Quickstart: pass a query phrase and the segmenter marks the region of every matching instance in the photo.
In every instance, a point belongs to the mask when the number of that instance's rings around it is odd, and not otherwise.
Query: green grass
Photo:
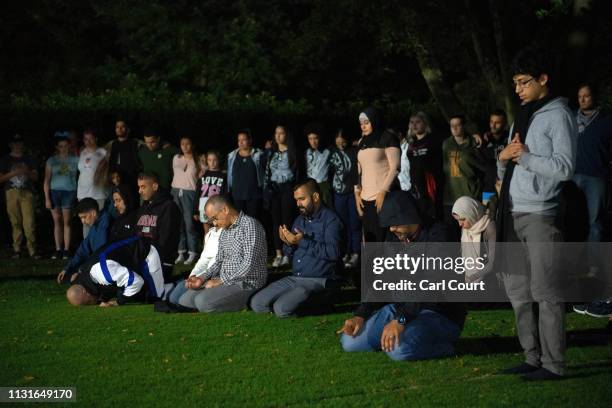
[[[148,305],[104,309],[96,307],[74,308],[65,301],[63,288],[54,284],[51,276],[61,269],[61,263],[1,260],[0,268],[0,386],[75,386],[80,406],[313,406],[538,406],[607,406],[612,398],[612,348],[604,331],[606,321],[568,314],[569,341],[567,378],[557,382],[530,384],[512,376],[495,375],[496,370],[521,362],[520,349],[515,337],[511,310],[483,310],[470,312],[456,356],[440,360],[413,362],[393,362],[382,353],[343,353],[334,333],[348,315],[344,313],[280,320],[272,316],[243,312],[211,315],[197,314],[158,314]],[[23,279],[24,275],[37,277]]]

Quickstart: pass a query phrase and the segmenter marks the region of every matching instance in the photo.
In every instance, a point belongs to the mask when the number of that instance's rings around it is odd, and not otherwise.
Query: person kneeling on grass
[[[171,305],[180,307],[181,304],[180,299],[185,296],[183,303],[187,303],[188,299],[196,295],[198,290],[203,289],[204,285],[204,280],[203,275],[214,262],[217,255],[222,228],[211,227],[206,235],[204,242],[204,247],[199,259],[187,279],[178,281],[175,286],[168,295],[168,301]],[[170,312],[175,310],[168,308],[164,308],[159,311]],[[156,305],[158,310],[160,307]],[[181,311],[179,309],[175,311]]]
[[[77,213],[82,223],[90,228],[88,235],[83,240],[74,255],[64,269],[57,275],[57,283],[67,282],[84,262],[97,250],[104,245],[107,241],[111,220],[110,215],[105,211],[101,211],[96,200],[92,198],[83,198],[77,205]]]
[[[146,241],[134,236],[123,240],[106,245],[98,251],[81,268],[81,272],[76,277],[66,294],[68,301],[75,306],[99,304],[103,307],[122,305],[126,303],[139,302],[161,298],[165,295],[165,288],[161,263],[159,254],[155,247]]]
[[[339,216],[332,210],[326,207],[322,201],[318,183],[313,179],[308,179],[304,182],[297,184],[294,188],[294,195],[300,214],[295,221],[290,232],[285,225],[279,226],[279,235],[285,246],[285,254],[293,258],[292,274],[274,282],[254,295],[251,301],[251,308],[257,313],[274,311],[277,317],[287,317],[292,315],[300,305],[306,302],[312,293],[325,291],[334,285],[338,277],[336,273],[342,265],[341,243],[343,235],[343,227]]]
[[[190,290],[180,297],[179,304],[184,307],[193,309],[197,308],[199,312],[237,311],[245,308],[250,297],[254,292],[265,285],[267,277],[266,261],[267,247],[264,229],[260,223],[255,219],[237,211],[231,202],[225,196],[217,195],[208,199],[204,209],[208,220],[214,227],[223,229],[219,239],[218,251],[214,262],[200,278],[204,284],[204,289],[198,290]]]
[[[437,358],[453,354],[454,350],[453,344],[459,337],[465,321],[466,312],[465,305],[461,303],[427,303],[406,302],[402,303],[361,303],[353,317],[345,321],[344,325],[337,333],[342,333],[341,342],[344,351],[384,351],[392,360],[413,360]],[[411,242],[447,242],[449,234],[443,224],[427,225],[419,214],[414,198],[408,192],[396,191],[388,194],[379,213],[380,225],[387,228],[397,237],[397,241],[409,244]]]

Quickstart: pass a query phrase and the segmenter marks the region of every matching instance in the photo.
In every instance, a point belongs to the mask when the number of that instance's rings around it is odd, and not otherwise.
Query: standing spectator
[[[35,163],[31,156],[25,154],[25,146],[21,135],[15,134],[9,140],[10,153],[0,160],[0,184],[4,183],[4,191],[6,199],[6,208],[12,227],[13,249],[13,258],[19,258],[21,253],[21,247],[24,235],[25,235],[29,255],[34,259],[40,259],[36,252],[35,221],[34,208],[33,185],[38,179],[38,174]]]
[[[148,173],[153,173],[157,175],[159,180],[159,186],[163,189],[170,191],[171,183],[173,179],[173,159],[175,155],[179,154],[179,150],[175,146],[169,145],[161,146],[159,134],[153,130],[149,130],[144,132],[144,138],[145,148],[140,150],[138,154],[143,166],[143,172]]]
[[[356,183],[357,152],[354,146],[350,146],[349,141],[340,129],[335,136],[336,149],[332,153],[330,157],[330,166],[333,175],[332,177],[333,199],[335,209],[342,221],[345,227],[346,254],[343,260],[345,267],[350,268],[358,267],[361,239],[361,221],[357,213],[355,198],[353,191]]]
[[[254,218],[258,218],[260,212],[265,172],[265,154],[261,149],[252,147],[252,136],[250,130],[243,129],[238,132],[237,138],[238,148],[230,153],[227,160],[227,188],[237,209]]]
[[[204,210],[207,200],[211,197],[218,195],[225,195],[227,183],[226,173],[221,170],[220,160],[221,156],[219,152],[212,150],[206,154],[206,169],[199,178],[196,185],[196,197],[197,199],[192,208],[193,218],[203,223],[205,237],[208,233],[209,229],[209,224]]]
[[[612,116],[596,105],[596,101],[594,87],[589,84],[584,84],[579,87],[578,94],[579,109],[576,114],[579,132],[577,146],[576,171],[573,180],[584,194],[586,198],[589,220],[589,242],[600,242],[604,236],[606,212],[606,203],[608,191],[610,154],[610,142],[612,138]],[[588,304],[577,305],[573,307],[574,311],[594,317],[605,317],[612,316],[612,303],[609,299],[595,301]],[[601,255],[599,249],[592,244],[589,248],[589,274],[596,277],[600,268],[596,261]]]
[[[479,163],[473,138],[465,134],[464,130],[465,118],[461,115],[456,115],[451,117],[449,122],[450,126],[451,136],[445,140],[442,147],[443,155],[443,167],[446,178],[444,186],[444,217],[448,224],[453,226],[453,231],[457,232],[456,223],[452,216],[452,206],[459,197],[464,196],[468,196],[478,200],[481,198],[480,171],[482,167]]]
[[[379,223],[378,213],[382,207],[385,197],[388,192],[399,188],[397,177],[400,167],[400,147],[398,138],[393,133],[380,131],[381,125],[378,112],[373,107],[369,107],[359,114],[359,120],[362,133],[362,137],[358,146],[358,165],[360,178],[355,188],[355,196],[358,214],[363,218],[364,237],[366,242],[383,242],[386,234],[386,229],[381,227]]]
[[[98,172],[100,164],[104,159],[106,155],[106,150],[102,148],[98,147],[96,134],[90,129],[86,129],[83,134],[83,148],[80,153],[78,165],[79,175],[77,185],[77,200],[80,201],[86,198],[93,198],[98,204],[100,210],[104,209],[108,192],[106,184],[106,179]],[[86,238],[90,227],[87,223],[83,223],[83,237]]]
[[[161,259],[164,272],[164,276],[168,281],[172,274],[173,265],[178,253],[178,245],[180,237],[180,229],[175,226],[181,221],[180,209],[173,200],[168,190],[160,188],[157,176],[153,174],[142,173],[138,178],[138,188],[140,196],[143,202],[142,206],[138,209],[136,217],[137,220],[136,231],[138,235],[145,238],[157,248]]]
[[[105,146],[108,156],[108,164],[110,172],[118,171],[124,178],[122,182],[135,188],[137,181],[137,177],[142,167],[138,154],[140,147],[140,141],[130,138],[130,131],[125,121],[121,120],[117,120],[115,126],[116,139],[110,142]]]
[[[278,125],[275,129],[275,141],[266,169],[265,187],[269,192],[270,209],[273,225],[273,230],[274,244],[276,255],[271,266],[276,267],[289,265],[290,261],[288,256],[283,256],[282,251],[282,241],[278,233],[280,225],[292,225],[296,215],[296,209],[295,202],[293,198],[293,185],[300,177],[298,156],[294,143],[293,136],[288,132],[286,127]]]
[[[408,135],[410,142],[408,149],[408,156],[410,163],[410,171],[411,191],[416,200],[421,212],[434,219],[441,220],[443,216],[443,181],[442,158],[442,140],[432,133],[429,117],[423,112],[417,112],[410,117]]]
[[[180,145],[181,153],[174,156],[172,167],[173,165],[172,195],[182,214],[182,220],[180,226],[179,254],[174,264],[182,262],[186,264],[190,264],[194,262],[197,256],[197,239],[194,227],[193,210],[196,199],[196,181],[198,172],[194,157],[192,140],[188,135],[180,138]],[[187,259],[183,256],[188,252]]]
[[[498,155],[498,176],[502,181],[497,221],[498,241],[517,240],[523,243],[524,256],[513,257],[511,266],[504,277],[504,284],[515,314],[517,333],[525,354],[525,362],[504,372],[525,375],[525,379],[532,380],[558,379],[563,375],[566,332],[564,322],[565,308],[560,291],[561,271],[556,264],[555,242],[562,242],[562,235],[556,224],[562,183],[571,179],[575,168],[577,127],[575,117],[568,107],[566,100],[550,94],[551,76],[550,56],[543,50],[534,47],[522,50],[513,61],[512,69],[515,91],[522,102],[511,130],[512,140]]]
[[[55,144],[56,154],[47,160],[45,171],[44,188],[46,208],[50,210],[52,215],[54,224],[55,252],[52,256],[52,259],[68,259],[68,253],[70,248],[71,234],[71,212],[76,200],[77,186],[78,157],[69,154],[70,145],[68,139],[64,137],[55,137]]]
[[[306,130],[306,136],[308,141],[309,147],[305,153],[307,177],[311,178],[317,181],[321,195],[322,202],[327,206],[331,206],[331,189],[329,183],[329,163],[330,151],[322,146],[322,131],[318,125],[310,125]]]

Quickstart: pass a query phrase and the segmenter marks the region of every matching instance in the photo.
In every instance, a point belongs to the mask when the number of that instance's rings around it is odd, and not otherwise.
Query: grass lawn
[[[64,296],[65,287],[56,286],[52,278],[61,268],[62,263],[0,260],[0,386],[75,386],[79,406],[224,406],[433,406],[592,407],[609,406],[612,396],[612,349],[605,319],[593,319],[571,313],[567,317],[569,336],[567,356],[567,378],[561,381],[544,383],[526,383],[514,376],[496,375],[496,370],[521,362],[522,356],[514,332],[512,312],[508,309],[471,311],[454,357],[431,361],[393,362],[382,353],[343,353],[335,332],[342,324],[348,313],[280,320],[270,315],[257,315],[248,311],[215,315],[154,313],[150,305],[109,308],[69,306]]]

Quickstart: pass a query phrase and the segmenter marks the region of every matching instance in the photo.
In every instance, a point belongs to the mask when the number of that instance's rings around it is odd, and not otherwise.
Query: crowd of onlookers
[[[320,124],[309,125],[298,135],[285,125],[275,126],[273,138],[261,148],[254,146],[251,132],[244,128],[235,134],[237,148],[226,155],[214,150],[198,155],[195,147],[206,142],[181,133],[178,147],[161,138],[155,129],[145,130],[139,140],[122,119],[115,123],[115,139],[100,147],[95,130],[83,130],[81,144],[64,131],[54,134],[55,154],[46,161],[43,178],[19,135],[9,139],[10,154],[0,160],[0,178],[13,231],[14,258],[20,257],[24,235],[30,257],[38,258],[33,210],[35,186],[42,181],[45,205],[53,217],[54,258],[69,259],[72,217],[75,212],[83,223],[83,240],[58,277],[58,282],[73,282],[68,292],[70,303],[109,306],[149,298],[159,311],[230,311],[249,307],[256,312],[272,312],[281,317],[295,314],[314,294],[334,293],[346,268],[358,268],[362,242],[447,242],[458,241],[479,244],[463,246],[470,256],[485,253],[493,259],[496,242],[525,242],[524,269],[530,273],[502,277],[517,318],[517,333],[526,354],[525,363],[507,372],[525,374],[531,379],[553,379],[563,374],[564,306],[550,283],[553,254],[534,249],[529,243],[562,241],[564,232],[558,223],[565,184],[573,182],[583,194],[588,212],[588,241],[597,242],[604,240],[608,200],[612,117],[598,107],[594,86],[586,83],[578,88],[578,111],[571,112],[565,99],[552,93],[550,71],[540,56],[528,50],[516,57],[513,74],[514,88],[521,102],[511,125],[503,109],[491,111],[487,130],[468,134],[465,115],[451,115],[446,131],[434,132],[426,112],[411,113],[406,132],[385,127],[380,112],[370,107],[358,114],[361,136],[353,139],[341,129],[332,134],[331,146],[324,143],[328,136]],[[450,354],[465,320],[465,309],[460,304],[393,303],[386,305],[363,303],[341,330],[343,347],[348,351],[382,349],[395,359],[429,358]],[[573,309],[596,317],[612,315],[610,300],[602,299]],[[273,245],[272,268],[291,266],[291,275],[269,283],[267,245]],[[466,271],[466,282],[480,282],[493,272],[493,262],[482,271]],[[177,281],[171,274],[175,264],[195,264],[189,275]],[[296,137],[302,137],[309,147],[304,151],[298,150]]]

